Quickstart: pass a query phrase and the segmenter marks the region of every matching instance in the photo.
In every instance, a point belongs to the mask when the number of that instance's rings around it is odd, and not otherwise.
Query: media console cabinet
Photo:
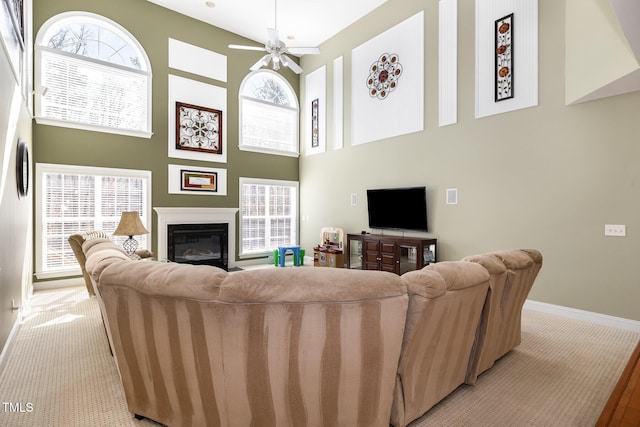
[[[437,239],[431,238],[409,237],[374,234],[348,234],[346,241],[346,251],[345,255],[347,268],[355,269],[387,271],[400,275],[410,271],[420,269],[429,264],[437,261]]]

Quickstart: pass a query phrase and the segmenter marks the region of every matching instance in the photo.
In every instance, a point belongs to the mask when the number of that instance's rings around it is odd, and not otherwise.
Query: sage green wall
[[[544,265],[530,295],[532,300],[612,315],[640,321],[640,280],[634,267],[640,242],[640,92],[631,93],[572,106],[564,105],[564,79],[565,1],[539,0],[539,106],[475,120],[474,110],[475,20],[474,1],[458,1],[458,124],[438,127],[438,2],[433,0],[389,1],[321,46],[320,56],[305,56],[300,63],[307,73],[327,64],[327,106],[332,106],[333,58],[344,56],[345,149],[332,150],[333,115],[328,114],[328,152],[300,158],[302,247],[310,248],[318,243],[320,227],[333,226],[356,233],[367,229],[366,188],[389,186],[427,185],[430,235],[438,237],[440,260],[456,260],[471,254],[506,248],[537,248],[544,254]],[[353,147],[350,142],[351,49],[420,11],[425,9],[425,131]],[[604,224],[627,224],[627,237],[604,237]],[[458,188],[459,205],[445,205],[446,188]],[[358,206],[350,206],[350,194],[358,194]]]
[[[151,62],[153,75],[153,94],[152,139],[138,138],[34,124],[33,130],[34,156],[36,162],[152,170],[152,202],[154,207],[238,207],[238,177],[251,177],[290,180],[298,180],[298,159],[243,151],[238,150],[238,90],[251,65],[259,59],[259,52],[229,50],[228,44],[257,44],[252,41],[173,12],[145,0],[34,0],[34,27],[36,33],[47,19],[65,11],[81,10],[99,14],[116,22],[132,33],[143,46]],[[227,136],[227,163],[199,162],[168,157],[168,74],[184,77],[227,88],[226,132]],[[169,37],[226,55],[228,63],[228,82],[222,82],[168,68],[168,41]],[[196,196],[167,194],[168,164],[179,164],[206,167],[227,168],[227,196]],[[298,76],[288,70],[283,70],[282,74],[298,93]],[[153,251],[157,250],[156,232],[153,236]],[[153,230],[157,228],[157,216],[153,214]],[[203,14],[216,12],[205,7],[203,2]],[[202,64],[203,70],[209,64]]]

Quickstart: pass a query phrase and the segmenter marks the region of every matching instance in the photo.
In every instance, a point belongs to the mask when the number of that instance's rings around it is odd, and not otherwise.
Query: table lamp
[[[129,256],[133,255],[138,246],[138,242],[132,237],[135,235],[140,235],[149,233],[149,231],[145,228],[140,219],[139,213],[135,211],[128,212],[122,212],[120,221],[113,235],[118,236],[128,236],[129,238],[123,243],[123,247]]]

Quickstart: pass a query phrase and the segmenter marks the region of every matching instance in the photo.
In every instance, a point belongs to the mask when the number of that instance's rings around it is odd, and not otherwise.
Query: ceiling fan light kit
[[[287,48],[286,44],[280,40],[277,28],[277,0],[275,2],[275,28],[267,28],[268,40],[264,47],[250,46],[230,44],[228,48],[236,49],[265,51],[269,53],[265,55],[250,68],[251,72],[257,70],[272,63],[273,70],[278,71],[282,66],[287,67],[299,75],[304,70],[288,56],[286,54],[288,53],[296,55],[313,54],[319,54],[319,49],[315,47],[299,47]]]

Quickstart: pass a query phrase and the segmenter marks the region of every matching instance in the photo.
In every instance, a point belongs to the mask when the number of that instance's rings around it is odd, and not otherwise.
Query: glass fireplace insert
[[[173,262],[194,264],[197,265],[210,265],[222,268],[228,271],[228,224],[224,223],[220,224],[174,224],[168,225],[168,235],[167,258]]]

